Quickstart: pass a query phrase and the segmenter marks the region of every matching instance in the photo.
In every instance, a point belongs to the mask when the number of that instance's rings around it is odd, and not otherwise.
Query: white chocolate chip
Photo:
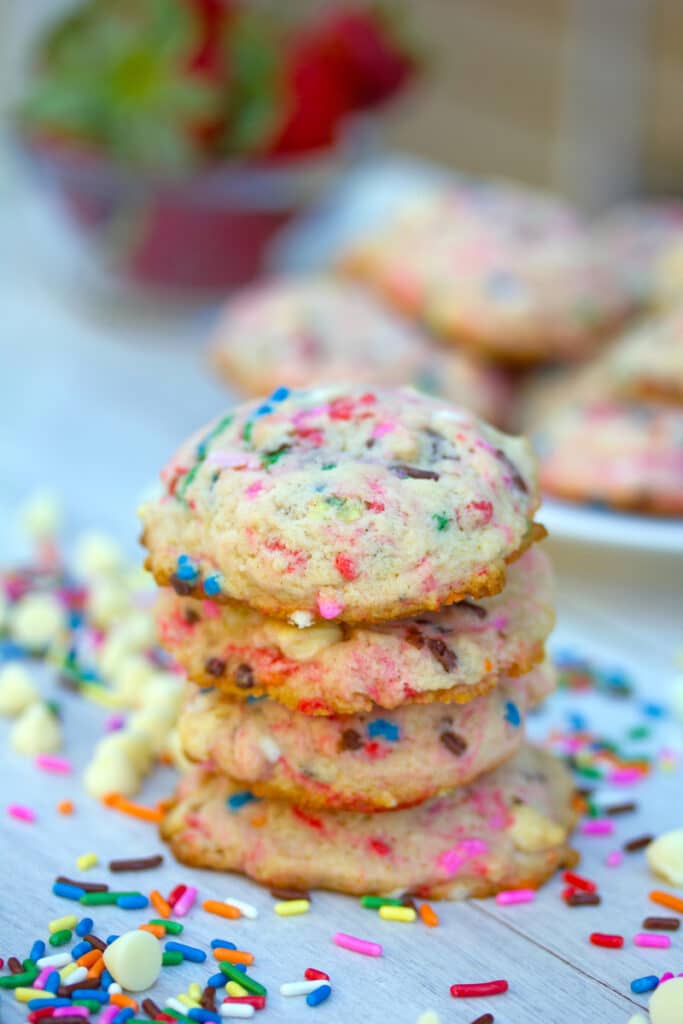
[[[515,846],[520,850],[526,852],[539,852],[556,846],[563,842],[566,834],[563,828],[529,805],[522,805],[514,811],[514,820],[509,831]]]
[[[629,1017],[627,1024],[648,1024],[647,1018],[643,1014],[637,1013]]]
[[[650,843],[646,849],[646,857],[651,870],[670,884],[676,886],[683,886],[683,827],[664,833]],[[683,1021],[683,1003],[681,1020]]]
[[[440,1017],[434,1010],[427,1010],[418,1017],[416,1024],[440,1024]]]
[[[31,651],[41,651],[48,647],[58,639],[63,631],[65,623],[63,608],[54,596],[47,594],[34,593],[22,598],[15,606],[11,615],[11,634],[14,640]]]
[[[300,629],[305,629],[311,626],[314,621],[314,617],[312,613],[307,611],[300,610],[292,613],[289,618],[294,625]]]
[[[305,661],[316,657],[325,649],[341,641],[343,634],[340,626],[333,624],[322,623],[313,625],[304,630],[284,623],[277,623],[273,621],[268,623],[269,631],[274,637],[275,641],[285,656],[298,661]]]
[[[89,614],[96,625],[106,628],[128,613],[130,605],[130,596],[124,585],[120,581],[110,578],[100,577],[95,579],[90,588],[87,605]]]
[[[31,495],[20,510],[20,519],[21,525],[30,538],[34,540],[42,540],[54,537],[60,528],[61,520],[61,507],[55,495],[47,491],[40,491]]]
[[[39,694],[27,670],[20,663],[9,663],[0,670],[0,715],[13,717],[19,714],[39,699]]]
[[[659,985],[650,997],[649,1006],[651,1024],[680,1024],[683,1019],[683,978],[676,977]]]
[[[10,744],[16,752],[30,756],[42,753],[55,753],[61,750],[63,743],[61,726],[58,719],[41,700],[28,706],[21,714],[13,726],[10,736]]]
[[[155,674],[157,670],[149,661],[139,654],[127,654],[121,658],[110,678],[113,685],[127,706],[141,706],[143,699],[143,692],[146,684]]]
[[[162,952],[160,944],[156,938],[148,932],[133,930],[123,934],[104,950],[103,957],[107,969],[116,982],[129,991],[138,992],[150,988],[156,981],[160,973],[162,962]]]
[[[122,553],[119,545],[113,538],[102,532],[93,530],[85,533],[79,538],[76,547],[74,562],[78,574],[87,580],[93,580],[99,577],[108,576],[118,571],[122,565]]]
[[[137,794],[142,782],[142,775],[136,771],[134,766],[131,762],[120,757],[109,757],[96,755],[84,771],[83,781],[86,789],[93,797],[100,798],[110,793],[119,793],[125,796],[131,796]]]

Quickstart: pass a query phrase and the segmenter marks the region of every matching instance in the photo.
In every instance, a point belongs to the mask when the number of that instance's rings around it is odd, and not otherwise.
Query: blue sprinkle
[[[587,725],[587,721],[585,717],[579,713],[572,712],[567,714],[567,717],[570,727],[574,731],[582,731],[586,729]]]
[[[642,712],[647,716],[653,718],[658,718],[665,717],[667,713],[666,707],[653,703],[644,703],[641,707]]]
[[[90,943],[86,941],[82,941],[74,946],[71,951],[71,955],[73,959],[77,959],[82,956],[91,951],[93,947]]]
[[[504,713],[505,720],[509,722],[513,726],[518,728],[521,724],[521,715],[517,706],[514,702],[508,701],[505,705],[505,715]]]
[[[214,686],[206,686],[204,687],[200,687],[200,693],[204,694],[212,692],[217,688]]]
[[[388,720],[379,718],[372,721],[368,724],[367,732],[370,738],[382,737],[391,742],[395,742],[399,740],[400,736],[400,729],[396,724]]]
[[[206,984],[213,988],[221,988],[225,986],[228,980],[227,976],[221,972],[217,974],[210,976]]]
[[[177,560],[176,576],[180,581],[193,582],[199,575],[199,571],[191,561],[187,555],[180,555]]]
[[[35,961],[41,958],[45,955],[46,949],[45,943],[41,940],[36,940],[31,947],[28,958]]]
[[[234,950],[237,949],[236,945],[230,941],[216,938],[211,941],[210,945],[211,949],[217,949],[217,948]]]
[[[167,951],[180,952],[184,960],[202,964],[206,959],[206,953],[204,950],[171,940],[165,943],[164,949]]]
[[[125,1024],[125,1022],[134,1016],[134,1011],[129,1007],[124,1007],[113,1017],[112,1024]]]
[[[635,993],[642,993],[654,990],[659,985],[659,978],[655,975],[650,975],[635,979],[630,984],[631,991]]]
[[[109,1001],[109,994],[106,990],[100,989],[89,989],[76,989],[71,994],[71,998],[74,1000],[87,999],[92,999],[104,1004]],[[54,1006],[54,1000],[52,1004]]]
[[[23,658],[25,655],[25,649],[20,645],[9,640],[0,641],[0,660],[10,660]]]
[[[329,998],[332,990],[330,985],[326,984],[322,984],[317,988],[307,994],[306,999],[307,1006],[314,1007],[320,1004]]]
[[[204,1009],[196,1008],[192,1008],[188,1011],[187,1015],[190,1019],[202,1022],[220,1022],[221,1018],[218,1014]],[[117,1018],[114,1018],[114,1024],[115,1024]]]
[[[94,920],[88,917],[83,917],[75,927],[74,931],[81,937],[92,932],[92,928],[94,927]]]
[[[220,576],[216,574],[205,578],[203,584],[204,592],[209,596],[213,596],[221,593]]]
[[[53,885],[52,890],[53,894],[67,899],[78,900],[85,894],[85,890],[79,887],[64,883],[56,882]]]
[[[148,898],[140,893],[122,896],[117,899],[116,904],[119,908],[129,910],[146,908],[149,904]]]
[[[119,936],[115,934],[108,936],[106,941],[107,945],[111,944],[119,938]]]
[[[55,969],[49,973],[45,981],[45,990],[56,994],[61,983],[61,979],[58,971]]]
[[[268,699],[267,693],[262,695],[248,695],[246,698],[246,703],[250,704],[254,704],[259,703]]]
[[[228,797],[226,801],[227,805],[231,811],[236,811],[248,803],[256,801],[257,799],[251,792],[246,790],[235,793]]]
[[[266,403],[257,408],[257,409],[254,415],[258,417],[267,415],[273,412],[273,407]]]
[[[72,1006],[71,999],[69,999],[58,997],[56,998],[52,997],[50,998],[36,998],[31,1000],[26,1004],[29,1010],[33,1011],[49,1007],[51,1008],[55,1008],[67,1006]],[[83,990],[87,992],[91,990]]]
[[[284,386],[280,386],[270,395],[270,400],[276,402],[282,402],[288,397],[290,393],[290,389]]]
[[[242,964],[237,964],[235,965],[231,965],[236,969],[242,973],[246,974],[247,973],[247,969],[246,965]]]
[[[102,987],[108,990],[110,985],[114,982],[114,980],[110,973],[105,969],[100,976],[100,980]]]

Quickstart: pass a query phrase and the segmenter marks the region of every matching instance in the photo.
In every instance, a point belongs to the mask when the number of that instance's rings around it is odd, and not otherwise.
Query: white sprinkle
[[[257,908],[250,904],[244,901],[230,897],[224,899],[224,903],[232,906],[238,909],[245,918],[250,919],[255,919],[259,916]]]
[[[165,1003],[165,1007],[175,1010],[185,1016],[189,1007],[186,1006],[177,999],[172,997],[168,997]]]
[[[323,979],[315,979],[317,980],[296,981],[287,983],[283,983],[280,987],[280,994],[283,996],[297,996],[306,995],[318,988],[323,984],[329,984]]]
[[[88,974],[88,970],[85,966],[80,966],[70,973],[69,973],[65,981],[70,985],[81,982],[87,978]]]
[[[109,986],[107,990],[110,995],[115,994],[119,994],[122,992],[122,988],[117,982],[112,982]]]
[[[255,1009],[252,1005],[248,1004],[230,1003],[223,1003],[219,1008],[219,1012],[222,1017],[233,1018],[241,1018],[243,1019],[250,1018],[254,1015]]]
[[[42,957],[36,961],[37,967],[41,969],[49,966],[59,968],[63,967],[72,962],[72,956],[68,953],[66,952]]]
[[[270,736],[263,736],[258,742],[261,750],[269,762],[275,763],[279,760],[281,753],[279,746]]]

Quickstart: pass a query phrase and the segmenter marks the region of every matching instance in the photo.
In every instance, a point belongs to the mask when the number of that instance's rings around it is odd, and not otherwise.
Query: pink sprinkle
[[[72,770],[71,762],[67,759],[56,755],[46,754],[40,754],[35,757],[35,763],[38,768],[51,773],[64,774],[69,774]]]
[[[581,833],[585,835],[596,836],[612,835],[615,827],[614,822],[608,819],[589,819],[581,823]]]
[[[198,890],[194,887],[188,885],[178,901],[175,904],[173,910],[176,916],[181,917],[185,916],[193,906],[197,898]]]
[[[523,890],[523,889],[510,890],[499,892],[496,896],[496,904],[504,906],[532,902],[536,897],[536,891],[528,888]]]
[[[337,932],[332,937],[333,941],[337,946],[368,956],[378,957],[382,956],[383,950],[382,945],[352,936],[345,933]]]
[[[33,988],[41,989],[41,990],[45,988],[45,984],[50,974],[54,971],[54,967],[48,966],[42,969],[32,985]]]
[[[252,498],[256,496],[263,488],[263,482],[259,480],[256,480],[247,487],[244,493],[247,498]]]
[[[339,615],[344,610],[344,605],[332,599],[329,599],[318,595],[317,603],[320,614],[324,619],[332,619]]]
[[[384,421],[377,424],[372,431],[372,438],[379,438],[391,432],[395,429],[396,425],[393,421]]]
[[[607,782],[618,785],[631,785],[643,779],[643,774],[639,769],[633,768],[617,769],[609,773],[607,777]]]
[[[674,974],[669,971],[663,974],[660,978],[659,983],[661,984],[674,978]]]
[[[622,851],[618,850],[612,851],[606,856],[605,861],[606,866],[611,867],[617,867],[621,865],[624,858]]]
[[[123,728],[126,720],[124,715],[118,713],[110,715],[105,719],[104,728],[107,733],[117,731]]]
[[[51,1015],[56,1018],[69,1016],[70,1017],[74,1016],[85,1017],[89,1017],[89,1011],[86,1007],[76,1006],[65,1006],[61,1007],[57,1007]],[[99,1019],[101,1023],[104,1019],[104,1013]],[[120,1007],[113,1007],[119,1011]],[[107,1018],[107,1020],[114,1019],[112,1018]]]
[[[114,1018],[120,1010],[120,1007],[114,1005],[105,1007],[98,1018],[98,1024],[111,1024]],[[66,1010],[71,1008],[65,1007]]]
[[[667,935],[642,933],[638,933],[634,937],[633,941],[636,946],[654,948],[669,948],[671,945],[671,938]]]
[[[14,804],[10,804],[7,809],[7,813],[14,818],[29,823],[33,823],[37,820],[37,816],[33,810],[24,805]]]
[[[469,839],[462,841],[452,848],[443,852],[438,858],[437,863],[448,875],[453,875],[464,864],[467,859],[488,852],[488,844],[481,840],[475,839]]]

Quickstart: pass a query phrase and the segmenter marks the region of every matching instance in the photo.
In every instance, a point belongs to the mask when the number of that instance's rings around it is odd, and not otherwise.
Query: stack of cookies
[[[142,509],[148,565],[161,585],[159,623],[162,642],[191,679],[180,727],[184,752],[197,766],[185,775],[161,831],[179,858],[192,865],[239,871],[271,886],[324,887],[351,893],[385,893],[400,889],[426,895],[456,897],[539,883],[573,856],[566,843],[572,823],[571,781],[560,763],[524,743],[524,713],[552,690],[552,673],[544,660],[544,643],[554,621],[548,561],[533,544],[544,532],[533,520],[538,503],[534,463],[526,441],[504,435],[468,413],[410,390],[376,391],[343,385],[291,393],[280,387],[266,402],[248,402],[184,443],[163,473],[164,494]]]

